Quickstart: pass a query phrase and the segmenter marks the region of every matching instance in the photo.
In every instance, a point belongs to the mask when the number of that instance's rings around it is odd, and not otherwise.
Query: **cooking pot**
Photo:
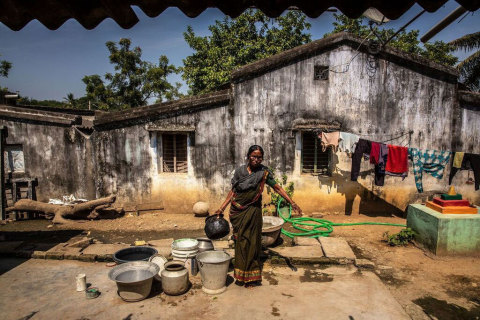
[[[204,231],[209,239],[216,240],[224,237],[228,235],[230,231],[230,227],[228,221],[223,218],[224,214],[220,214],[216,215],[212,215],[207,217],[206,219]]]

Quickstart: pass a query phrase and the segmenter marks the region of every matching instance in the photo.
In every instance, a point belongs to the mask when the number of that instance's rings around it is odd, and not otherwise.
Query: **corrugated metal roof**
[[[74,19],[87,29],[93,29],[105,19],[110,18],[117,22],[122,28],[129,29],[139,21],[131,6],[138,6],[147,16],[156,17],[169,7],[177,7],[189,17],[196,17],[208,8],[217,8],[230,17],[236,17],[249,8],[255,7],[261,10],[270,17],[276,17],[282,14],[285,10],[293,8],[300,10],[310,17],[316,18],[329,8],[335,7],[350,18],[357,18],[367,9],[371,7],[376,8],[389,19],[397,19],[416,3],[428,11],[433,13],[448,1],[424,0],[389,1],[379,0],[326,0],[322,1],[302,0],[238,0],[234,1],[218,0],[20,0],[0,0],[0,21],[12,30],[19,30],[32,20],[37,19],[50,30],[58,29],[67,19]],[[469,11],[474,11],[480,8],[480,0],[455,0]]]

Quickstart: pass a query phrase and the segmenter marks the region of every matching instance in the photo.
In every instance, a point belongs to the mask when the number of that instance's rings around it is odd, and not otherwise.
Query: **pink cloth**
[[[339,141],[340,131],[335,131],[337,132],[330,132],[328,133],[322,132],[320,136],[321,139],[322,151],[325,152],[328,146],[332,146],[334,152],[336,152],[338,147]]]

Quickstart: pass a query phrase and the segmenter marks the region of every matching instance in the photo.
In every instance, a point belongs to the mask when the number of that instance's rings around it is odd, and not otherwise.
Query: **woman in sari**
[[[266,167],[261,164],[263,160],[264,152],[262,148],[258,145],[254,145],[249,148],[247,155],[247,159],[248,163],[236,169],[232,181],[232,188],[223,204],[214,214],[222,214],[229,203],[231,203],[230,214],[230,221],[233,227],[233,232],[235,240],[234,276],[236,280],[236,285],[244,285],[247,287],[260,285],[262,280],[261,273],[260,254],[261,250],[262,212],[262,194],[265,184],[269,185],[291,205],[293,209],[298,215],[302,215],[302,211],[292,200],[283,189],[275,180],[271,171]]]

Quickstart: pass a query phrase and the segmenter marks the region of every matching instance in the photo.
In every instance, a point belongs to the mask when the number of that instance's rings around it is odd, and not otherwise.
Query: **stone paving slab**
[[[79,258],[83,261],[87,261],[91,260],[94,255],[93,260],[100,261],[113,261],[113,254],[118,251],[125,248],[130,247],[128,244],[90,244],[87,248],[83,249],[82,254]]]
[[[302,246],[320,246],[320,242],[316,238],[302,237],[294,237],[293,241],[295,245]]]
[[[79,259],[79,256],[83,253],[81,252],[82,248],[80,247],[71,247],[67,245],[70,243],[66,242],[68,243],[61,243],[50,249],[46,252],[45,257],[47,259],[53,259],[62,260],[58,257],[62,254],[62,259],[77,260]]]
[[[296,246],[294,247],[284,247],[270,248],[269,250],[274,253],[279,255],[281,260],[282,256],[289,259],[294,263],[322,263],[328,261],[324,255],[321,246]]]
[[[329,237],[320,237],[319,240],[326,257],[333,259],[345,259],[349,260],[354,261],[356,257],[352,250],[348,244],[345,240],[341,238]]]

